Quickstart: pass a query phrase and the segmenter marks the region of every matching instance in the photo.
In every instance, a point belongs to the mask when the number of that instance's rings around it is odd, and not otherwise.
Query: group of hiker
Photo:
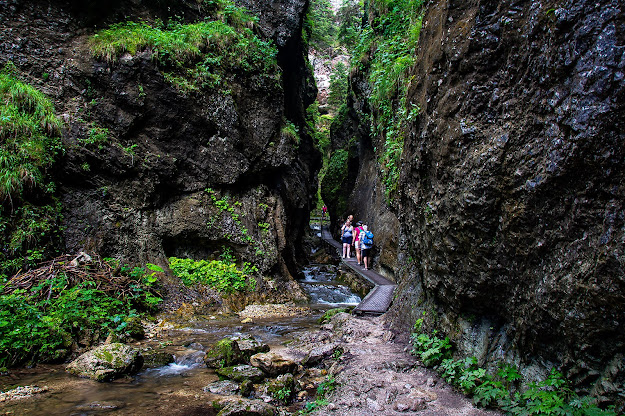
[[[353,215],[349,215],[346,221],[341,228],[341,239],[343,247],[342,258],[351,258],[351,247],[354,246],[356,254],[357,264],[364,266],[365,271],[370,269],[370,252],[373,246],[373,233],[368,228],[367,224],[360,221],[356,222],[354,227],[353,220]]]

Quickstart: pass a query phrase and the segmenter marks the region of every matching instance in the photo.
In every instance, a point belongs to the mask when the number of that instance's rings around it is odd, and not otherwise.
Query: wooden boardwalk
[[[353,311],[354,314],[372,314],[379,315],[385,313],[388,309],[393,299],[393,295],[396,285],[373,270],[366,270],[361,266],[358,265],[355,257],[345,259],[341,261],[354,271],[375,285],[374,287],[365,297]],[[331,233],[323,226],[321,236],[324,241],[339,251],[339,256],[342,256],[342,244],[333,239]]]

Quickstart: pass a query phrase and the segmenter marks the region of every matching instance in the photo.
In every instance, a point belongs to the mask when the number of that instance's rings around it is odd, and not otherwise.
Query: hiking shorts
[[[352,237],[350,236],[348,237],[343,237],[342,239],[342,243],[345,244],[351,244],[352,240]]]
[[[370,252],[371,248],[362,248],[361,251],[361,256],[364,257],[369,257]]]

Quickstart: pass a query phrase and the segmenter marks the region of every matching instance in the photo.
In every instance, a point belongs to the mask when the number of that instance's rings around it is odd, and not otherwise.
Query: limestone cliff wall
[[[173,16],[191,22],[203,18],[203,4],[181,1],[139,3],[120,1],[104,9],[96,2],[32,1],[3,1],[0,13],[0,65],[12,60],[26,80],[53,97],[65,123],[65,157],[56,175],[64,208],[66,252],[84,249],[130,261],[164,263],[166,256],[190,256],[198,259],[219,254],[224,246],[233,250],[238,259],[257,263],[261,273],[287,283],[301,254],[296,250],[307,222],[320,158],[302,127],[298,135],[284,126],[304,126],[304,108],[315,99],[316,90],[306,63],[301,38],[301,25],[307,4],[305,0],[286,0],[269,3],[248,1],[242,4],[259,17],[254,33],[278,46],[278,70],[273,78],[250,73],[228,74],[227,88],[205,88],[200,91],[182,92],[164,78],[162,68],[148,51],[124,55],[115,63],[94,58],[87,44],[94,31],[117,21],[167,19]],[[96,132],[106,131],[107,140],[101,144],[88,143]],[[296,285],[277,294],[284,297],[302,296]]]
[[[408,327],[423,309],[448,332],[466,354],[477,355],[483,362],[505,359],[537,371],[553,364],[562,368],[564,374],[594,394],[614,398],[623,388],[625,329],[625,190],[624,101],[625,28],[621,1],[456,1],[440,0],[427,3],[410,101],[422,108],[418,120],[410,126],[402,159],[400,208],[402,273],[398,273],[402,292],[393,309]]]
[[[392,213],[387,213],[379,173],[380,144],[368,135],[366,74],[352,71],[350,109],[333,139],[336,146],[344,148],[352,137],[358,139],[349,152],[359,167],[349,175],[351,208],[383,231],[376,266],[393,272],[400,288],[387,320],[402,333],[409,333],[416,319],[424,317],[427,325],[444,330],[459,349],[459,354],[477,356],[481,364],[494,368],[501,359],[519,365],[529,380],[544,376],[548,368],[558,366],[580,389],[611,401],[624,391],[625,301],[625,184],[624,105],[625,28],[622,2],[608,0],[598,1],[431,0],[425,3],[423,25],[407,102],[421,112],[414,122],[408,123],[402,156],[399,198],[393,204]]]

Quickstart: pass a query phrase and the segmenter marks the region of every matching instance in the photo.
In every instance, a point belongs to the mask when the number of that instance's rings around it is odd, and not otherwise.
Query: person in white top
[[[341,229],[341,236],[343,247],[343,251],[342,258],[350,258],[350,254],[353,237],[353,228],[350,221],[348,219]]]

